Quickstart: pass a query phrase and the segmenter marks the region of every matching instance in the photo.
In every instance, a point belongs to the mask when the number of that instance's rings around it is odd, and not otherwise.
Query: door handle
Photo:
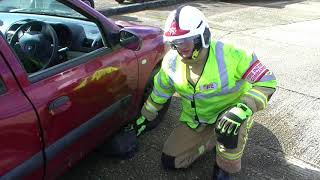
[[[50,114],[52,115],[56,115],[67,110],[71,106],[71,102],[69,97],[67,96],[62,96],[52,101],[49,105],[48,109]]]

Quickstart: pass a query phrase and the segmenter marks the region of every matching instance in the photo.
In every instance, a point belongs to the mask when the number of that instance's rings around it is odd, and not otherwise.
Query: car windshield
[[[67,17],[86,19],[84,16],[67,6],[57,0],[0,0],[0,12],[19,13],[37,14],[42,15],[60,16]]]

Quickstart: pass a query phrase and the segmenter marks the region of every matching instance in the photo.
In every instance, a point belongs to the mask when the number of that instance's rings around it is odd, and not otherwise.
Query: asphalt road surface
[[[228,2],[206,1],[197,1],[189,3],[201,9],[208,18],[212,33],[214,38],[229,42],[241,47],[254,50],[258,56],[275,74],[278,80],[277,90],[266,109],[254,115],[255,124],[252,130],[244,153],[241,172],[233,175],[233,179],[252,179],[256,180],[269,179],[277,179],[300,180],[308,179],[320,180],[320,82],[320,2],[315,0],[269,1],[233,1]],[[207,154],[197,161],[189,169],[173,171],[167,171],[162,168],[160,161],[162,146],[172,129],[177,126],[180,109],[180,98],[175,96],[162,124],[150,133],[144,135],[139,141],[139,152],[132,158],[128,160],[123,160],[107,157],[99,150],[91,153],[77,165],[65,174],[61,179],[104,179],[111,180],[116,179],[161,180],[210,179],[214,160],[214,153]],[[137,23],[162,27],[169,11],[177,6],[168,7],[115,16],[112,18]]]

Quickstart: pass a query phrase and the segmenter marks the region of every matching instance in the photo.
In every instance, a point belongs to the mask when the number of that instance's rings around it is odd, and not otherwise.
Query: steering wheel
[[[17,53],[22,60],[22,63],[27,66],[33,66],[37,71],[45,69],[50,66],[54,64],[58,53],[58,40],[57,35],[55,31],[51,25],[42,21],[33,20],[26,23],[20,26],[14,33],[9,43],[17,52]],[[38,31],[30,31],[31,27],[35,27],[36,26],[42,28]],[[27,71],[27,67],[25,67]]]

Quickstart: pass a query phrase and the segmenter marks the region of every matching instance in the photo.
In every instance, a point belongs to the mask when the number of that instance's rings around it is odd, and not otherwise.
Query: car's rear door
[[[42,150],[43,144],[42,145],[41,131],[36,113],[32,105],[23,92],[16,81],[19,77],[14,77],[10,69],[5,61],[15,57],[8,55],[8,50],[10,51],[7,44],[0,34],[0,179],[19,179],[23,177],[26,179],[40,179],[43,177],[44,169],[44,158]],[[15,70],[15,67],[10,67],[14,70]]]

